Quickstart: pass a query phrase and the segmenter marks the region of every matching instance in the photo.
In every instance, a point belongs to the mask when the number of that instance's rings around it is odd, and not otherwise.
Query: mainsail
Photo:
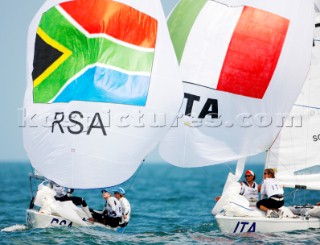
[[[180,0],[168,19],[168,25],[179,64],[184,88],[184,102],[180,112],[181,116],[176,124],[161,142],[159,150],[161,156],[168,162],[181,167],[205,166],[229,161],[260,153],[269,148],[280,130],[283,120],[291,109],[306,78],[310,65],[313,29],[313,1],[298,0],[238,1]]]
[[[303,188],[320,190],[320,126],[320,99],[319,95],[320,89],[320,46],[318,41],[313,49],[311,67],[308,77],[287,121],[285,126],[270,149],[266,165],[267,167],[276,169],[277,178],[285,187],[298,188]]]
[[[24,102],[26,121],[24,132],[24,145],[32,165],[39,173],[63,186],[74,188],[96,188],[116,185],[125,181],[133,175],[146,155],[153,149],[170,127],[178,110],[181,105],[183,93],[178,71],[178,66],[160,1],[152,0],[141,0],[137,1],[123,0],[116,1],[108,0],[80,0],[70,1],[48,0],[35,16],[29,28],[27,63],[27,85]]]

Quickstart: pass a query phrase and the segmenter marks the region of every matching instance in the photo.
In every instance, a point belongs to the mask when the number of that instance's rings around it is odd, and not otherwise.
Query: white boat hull
[[[257,232],[267,233],[280,232],[284,232],[298,230],[305,230],[311,228],[320,228],[320,218],[311,217],[307,219],[301,217],[295,218],[277,218],[255,217],[230,217],[226,216],[222,213],[220,213],[215,216],[218,224],[221,231],[227,233],[234,233]]]
[[[61,217],[40,213],[36,210],[28,209],[26,212],[26,222],[28,227],[31,228],[45,228],[53,226],[66,226],[70,227],[73,226],[77,226],[75,223],[75,225],[70,221]]]
[[[28,209],[26,212],[26,222],[28,227],[31,228],[43,228],[59,226],[72,227],[72,226],[77,227],[81,225],[74,223],[71,221],[62,217],[41,213],[36,210],[32,209]],[[125,229],[121,227],[113,228],[109,226],[106,226],[100,223],[96,222],[93,223],[89,222],[84,222],[90,227],[102,227],[104,228],[122,233]]]

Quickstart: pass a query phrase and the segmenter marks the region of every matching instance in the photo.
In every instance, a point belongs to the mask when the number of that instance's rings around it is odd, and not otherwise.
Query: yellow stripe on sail
[[[34,88],[36,87],[42,82],[56,69],[73,53],[71,51],[62,45],[51,38],[39,27],[37,31],[37,33],[45,42],[58,50],[63,54],[53,63],[39,76],[34,80]]]

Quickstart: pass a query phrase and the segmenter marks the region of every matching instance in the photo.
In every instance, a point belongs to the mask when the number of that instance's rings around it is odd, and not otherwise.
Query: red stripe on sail
[[[286,36],[289,25],[289,20],[277,15],[261,10],[250,7],[244,7],[231,39],[220,75],[219,81],[217,86],[217,90],[228,92],[245,96],[262,99],[269,85],[278,62]]]
[[[155,47],[157,32],[157,20],[131,7],[121,3],[108,0],[94,0],[90,1],[84,0],[79,0],[77,1],[64,2],[60,5],[72,18],[88,32],[91,34],[103,33],[111,36],[119,40],[142,47],[149,48],[153,48]]]

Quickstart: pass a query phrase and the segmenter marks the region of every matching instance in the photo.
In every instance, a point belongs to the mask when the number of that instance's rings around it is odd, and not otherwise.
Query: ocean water
[[[133,209],[131,221],[127,227],[124,234],[115,233],[101,228],[84,228],[66,227],[39,229],[28,229],[25,224],[25,212],[28,207],[31,196],[28,174],[31,169],[30,165],[26,163],[0,163],[0,244],[132,244],[249,244],[253,243],[266,244],[320,244],[320,229],[282,233],[264,234],[259,233],[241,234],[225,234],[221,233],[215,220],[211,214],[211,210],[215,203],[214,198],[221,193],[224,183],[229,171],[234,171],[235,167],[233,163],[207,167],[187,169],[179,168],[166,164],[143,164],[136,174],[130,180],[123,184],[127,191],[127,196]],[[90,207],[97,209],[102,209],[104,203],[99,190],[76,190],[74,194],[85,198]],[[320,195],[313,191],[303,191],[303,193],[298,192],[294,197],[296,203],[314,203],[320,200]],[[252,163],[246,166],[256,172],[258,182],[262,181],[263,165]],[[290,205],[292,194],[288,192],[286,202]]]

